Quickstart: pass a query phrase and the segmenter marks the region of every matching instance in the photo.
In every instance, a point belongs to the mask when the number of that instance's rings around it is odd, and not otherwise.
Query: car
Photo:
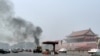
[[[59,51],[59,53],[67,53],[67,49],[65,48],[61,48]]]
[[[4,49],[4,51],[6,51],[8,53],[12,52],[8,49]]]
[[[100,49],[91,49],[87,52],[93,56],[93,55],[97,56],[100,56]]]
[[[51,53],[49,49],[46,49],[42,51],[42,54],[51,54]]]
[[[42,50],[40,49],[35,49],[34,48],[33,53],[42,53]]]
[[[0,53],[2,54],[6,54],[11,52],[8,50],[0,49]]]
[[[12,51],[11,49],[12,53],[16,53],[20,52],[16,49],[12,49]]]
[[[25,50],[23,49],[18,49],[17,48],[18,52],[23,52]]]
[[[27,49],[24,51],[28,52],[32,52],[32,50],[31,49]]]

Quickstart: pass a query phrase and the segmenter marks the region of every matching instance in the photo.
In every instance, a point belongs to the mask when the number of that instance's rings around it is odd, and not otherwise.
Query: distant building
[[[68,35],[66,39],[65,38],[66,43],[62,43],[61,45],[61,43],[57,46],[60,46],[60,49],[62,47],[73,50],[77,50],[78,49],[83,50],[87,50],[93,48],[97,48],[97,43],[96,42],[98,38],[96,34],[90,29],[86,29],[88,30],[84,30],[73,32],[69,35]]]
[[[86,29],[88,30],[85,30],[73,32],[68,36],[67,37],[66,41],[69,43],[82,42],[95,42],[97,39],[97,35],[90,29]]]

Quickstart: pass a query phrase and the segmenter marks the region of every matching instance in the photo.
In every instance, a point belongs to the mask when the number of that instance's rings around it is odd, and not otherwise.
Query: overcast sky
[[[100,19],[100,0],[10,0],[13,2],[14,6],[15,15],[19,17],[21,17],[28,21],[32,22],[35,26],[40,26],[43,30],[43,32],[41,38],[43,40],[56,40],[63,39],[73,31],[82,30],[90,28],[97,34],[100,35],[100,23],[99,25]]]

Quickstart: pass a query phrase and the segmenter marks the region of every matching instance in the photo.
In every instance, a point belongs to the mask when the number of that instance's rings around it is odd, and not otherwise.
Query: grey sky
[[[41,38],[43,40],[56,40],[65,38],[65,36],[69,34],[73,31],[86,29],[91,28],[95,33],[99,35],[100,33],[99,28],[100,30],[100,23],[99,25],[100,17],[100,0],[10,0],[13,2],[14,6],[15,15],[23,18],[26,20],[30,21],[36,26],[40,26],[43,30],[43,32]]]

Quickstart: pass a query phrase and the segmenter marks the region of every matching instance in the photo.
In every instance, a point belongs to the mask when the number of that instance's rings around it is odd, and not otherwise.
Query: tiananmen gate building
[[[67,36],[65,40],[66,42],[67,43],[62,43],[62,41],[59,41],[59,44],[57,45],[57,49],[64,48],[66,48],[70,50],[88,50],[92,48],[97,48],[97,42],[98,38],[96,34],[90,29],[85,29],[87,30],[84,30],[73,32],[69,35]],[[59,46],[59,47],[58,48],[58,46]]]

